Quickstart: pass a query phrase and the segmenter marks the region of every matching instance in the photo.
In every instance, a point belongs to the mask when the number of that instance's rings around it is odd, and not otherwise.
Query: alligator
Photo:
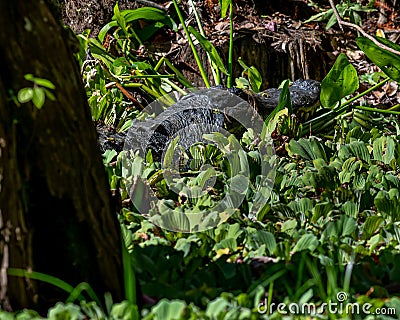
[[[248,100],[253,100],[255,108],[259,114],[264,118],[277,106],[282,89],[276,88],[271,88],[256,94],[249,94],[236,88],[228,89],[229,95],[218,86],[210,96],[218,97],[213,101],[223,100],[221,108],[210,108],[203,107],[206,102],[201,100],[202,94],[191,93],[183,97],[172,106],[164,110],[158,103],[154,105],[159,109],[149,112],[159,114],[155,119],[148,117],[145,121],[133,120],[134,131],[130,129],[124,143],[130,148],[134,147],[141,151],[143,155],[151,148],[154,161],[161,161],[162,155],[169,143],[178,135],[180,136],[179,145],[187,149],[195,142],[202,141],[203,133],[220,132],[225,129],[231,132],[239,125],[234,119],[244,119],[249,123],[241,125],[248,127],[255,123],[249,116],[249,103],[239,98],[247,95]],[[315,110],[319,102],[320,88],[320,82],[313,80],[304,80],[300,79],[293,82],[289,89],[293,112],[302,121],[306,120]],[[109,135],[116,143],[112,144],[112,148],[121,151],[122,147],[120,142],[124,136],[120,132]],[[98,140],[102,151],[111,147],[103,132]],[[217,94],[221,94],[220,99]]]

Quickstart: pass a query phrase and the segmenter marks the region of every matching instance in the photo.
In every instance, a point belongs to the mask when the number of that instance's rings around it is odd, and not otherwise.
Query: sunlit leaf
[[[221,17],[224,18],[225,18],[230,5],[231,5],[232,1],[233,0],[219,0],[219,2],[221,9]]]
[[[50,89],[55,89],[55,85],[49,80],[41,78],[34,78],[34,80],[33,80],[37,85]]]
[[[297,141],[293,139],[289,141],[288,149],[289,155],[292,156],[296,154],[307,160],[314,160],[320,158],[327,162],[327,157],[325,152],[324,147],[321,142],[314,138],[305,139],[303,138]]]
[[[322,105],[327,108],[331,108],[344,97],[353,93],[358,89],[359,85],[358,79],[357,72],[353,65],[349,62],[345,54],[341,53],[338,57],[335,63],[332,68],[327,75],[323,80],[321,84],[321,91],[320,100]]]
[[[32,101],[35,106],[39,109],[41,109],[44,104],[45,100],[45,93],[43,88],[35,87],[33,89]]]
[[[400,56],[379,47],[369,39],[364,37],[359,37],[356,41],[361,50],[365,53],[368,58],[374,63],[388,76],[392,79],[396,81],[400,81]],[[375,37],[376,40],[385,45],[400,52],[400,46],[394,43],[387,39],[379,37]]]
[[[362,239],[367,240],[375,233],[382,224],[384,221],[384,219],[380,216],[369,216],[371,217],[367,217],[366,221],[364,223],[363,228]]]
[[[316,236],[312,234],[308,233],[306,234],[304,234],[298,241],[293,249],[293,252],[297,252],[305,250],[314,251],[318,246],[319,242]]]
[[[18,100],[20,103],[24,103],[28,102],[32,99],[33,95],[33,88],[24,88],[20,90],[19,89],[18,96]]]

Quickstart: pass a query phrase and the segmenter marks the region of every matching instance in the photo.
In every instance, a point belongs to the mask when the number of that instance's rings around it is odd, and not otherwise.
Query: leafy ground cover
[[[260,186],[260,151],[251,132],[245,133],[240,142],[250,165],[250,186],[245,192],[244,201],[228,220],[215,228],[195,233],[183,233],[168,231],[152,224],[132,206],[124,186],[122,154],[110,149],[103,154],[112,192],[120,193],[123,207],[119,215],[126,247],[129,253],[128,264],[133,266],[142,291],[148,300],[141,311],[142,319],[221,319],[338,318],[397,319],[400,314],[400,143],[399,103],[377,107],[370,104],[369,95],[388,83],[397,86],[400,79],[400,57],[380,48],[364,37],[359,37],[356,44],[379,69],[379,73],[359,75],[345,54],[338,55],[336,62],[322,82],[321,105],[315,117],[302,124],[287,114],[292,111],[284,90],[279,104],[268,124],[277,152],[275,178],[268,203],[254,215],[249,214],[253,205],[255,192]],[[89,38],[87,33],[78,35],[82,49],[78,56],[94,122],[105,124],[120,132],[126,131],[146,104],[174,90],[184,94],[191,84],[168,60],[142,48],[143,43],[161,28],[178,31],[177,23],[165,12],[152,8],[122,11],[116,5],[113,20],[101,30],[97,39]],[[232,176],[222,152],[212,145],[197,144],[190,149],[192,156],[201,164],[213,166],[217,182],[209,193],[188,202],[184,192],[177,195],[170,191],[157,162],[148,154],[142,174],[150,182],[157,195],[172,206],[200,211],[213,207],[224,194],[224,187]],[[114,304],[107,294],[104,302],[87,302],[75,292],[69,302],[59,304],[49,311],[48,319],[135,319],[136,309],[132,301]],[[257,91],[261,85],[257,70],[243,64],[244,72],[241,80],[233,82],[229,61],[226,67],[214,46],[206,39],[199,20],[197,30],[193,27],[186,29],[188,40],[192,35],[208,54],[216,83],[242,84],[243,89]],[[177,188],[184,183],[203,187],[206,180],[193,167],[191,173],[173,182]],[[5,319],[41,319],[35,311],[24,311],[13,315],[0,314]],[[231,1],[220,1],[224,18],[232,10]],[[378,40],[397,51],[400,47],[387,39]],[[333,16],[330,10],[324,17],[333,25]],[[148,24],[139,29],[136,24],[144,18]],[[315,305],[317,309],[306,312],[300,308]],[[337,309],[323,309],[329,303],[336,303]],[[356,93],[367,81],[370,89]],[[359,17],[356,9],[351,15],[358,24]],[[93,59],[86,60],[86,52],[89,47]],[[279,303],[285,304],[285,309],[276,310]],[[344,10],[346,3],[342,1],[340,9]],[[182,23],[185,17],[178,14]],[[355,313],[355,305],[361,308]]]

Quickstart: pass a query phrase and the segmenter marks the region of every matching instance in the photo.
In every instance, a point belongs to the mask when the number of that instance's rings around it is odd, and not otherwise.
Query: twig
[[[144,109],[143,105],[135,98],[134,98],[132,94],[124,88],[119,83],[115,83],[116,87],[131,101],[134,105],[138,107],[142,110]]]
[[[400,56],[400,51],[398,51],[381,43],[373,37],[367,33],[359,26],[355,24],[349,22],[343,21],[340,17],[333,0],[329,0],[329,2],[332,8],[339,25],[342,31],[343,31],[342,25],[343,26],[345,26],[356,29],[359,32],[365,37],[367,38],[380,48],[387,51]]]
[[[147,0],[133,0],[135,1],[142,4],[156,8],[162,10],[166,12],[168,11],[165,7],[151,1]]]

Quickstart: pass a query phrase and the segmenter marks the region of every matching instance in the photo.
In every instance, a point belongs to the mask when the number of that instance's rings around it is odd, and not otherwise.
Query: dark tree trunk
[[[0,1],[0,115],[0,259],[1,263],[0,282],[0,307],[17,309],[25,307],[45,308],[56,299],[65,299],[65,293],[57,291],[53,286],[7,275],[7,268],[21,268],[50,274],[75,285],[83,281],[88,281],[100,296],[107,291],[111,291],[115,302],[122,298],[121,263],[119,227],[111,202],[105,173],[96,141],[96,134],[90,115],[77,64],[68,45],[70,41],[44,1],[19,1]],[[31,102],[17,106],[15,98],[20,88],[33,85],[24,79],[24,75],[29,73],[49,80],[57,87],[53,92],[57,101],[46,100],[42,109],[38,110]]]

